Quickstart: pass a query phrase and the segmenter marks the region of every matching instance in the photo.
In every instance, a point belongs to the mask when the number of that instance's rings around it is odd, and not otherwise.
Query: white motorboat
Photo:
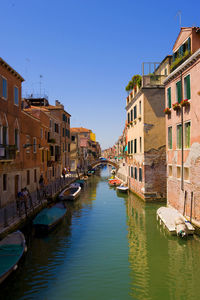
[[[160,226],[162,223],[168,230],[172,235],[176,235],[182,237],[184,237],[188,235],[193,235],[195,229],[192,225],[180,212],[173,208],[169,207],[160,207],[157,211],[157,220],[161,221],[160,222]]]
[[[62,200],[74,200],[80,195],[81,189],[80,185],[77,187],[68,187],[62,191],[59,195],[59,198]]]

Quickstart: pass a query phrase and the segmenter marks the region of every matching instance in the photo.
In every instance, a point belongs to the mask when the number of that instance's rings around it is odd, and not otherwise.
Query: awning
[[[124,150],[124,152],[127,152],[128,150],[127,144]]]

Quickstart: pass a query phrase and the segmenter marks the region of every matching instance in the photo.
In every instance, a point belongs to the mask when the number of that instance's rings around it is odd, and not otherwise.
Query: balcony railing
[[[146,75],[142,76],[142,87],[147,87],[163,85],[163,83],[167,76],[163,75],[157,75],[151,74],[153,75]]]
[[[14,160],[16,157],[16,151],[17,149],[15,145],[6,145],[0,144],[0,161],[7,160]]]

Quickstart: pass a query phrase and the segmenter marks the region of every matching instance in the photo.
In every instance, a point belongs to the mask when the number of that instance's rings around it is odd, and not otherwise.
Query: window
[[[58,124],[55,123],[54,126],[54,132],[59,133],[59,128]]]
[[[184,167],[184,180],[189,180],[189,168],[188,167]]]
[[[75,141],[75,136],[73,134],[71,137],[71,141]]]
[[[4,99],[7,99],[7,80],[4,78],[2,78],[2,95]]]
[[[30,170],[27,170],[27,185],[31,184],[30,183]]]
[[[3,174],[3,191],[7,191],[7,174]]]
[[[70,144],[68,144],[68,152],[70,152]]]
[[[170,108],[171,108],[171,88],[170,86],[167,90],[167,107]]]
[[[168,127],[168,149],[172,149],[172,127]]]
[[[137,139],[134,139],[134,153],[137,153]]]
[[[141,116],[141,101],[139,101],[139,113]]]
[[[134,121],[137,117],[137,105],[135,105],[134,108]]]
[[[130,141],[128,141],[128,154],[130,154]]]
[[[19,150],[19,131],[20,130],[16,129],[14,131],[15,145],[18,150]]]
[[[167,76],[167,68],[165,68],[164,73],[165,76]]]
[[[131,176],[133,179],[133,167],[131,167]]]
[[[137,167],[135,167],[135,180],[137,180]]]
[[[186,148],[190,148],[190,129],[191,125],[190,122],[186,122],[188,123],[185,123],[184,128],[184,147]]]
[[[131,153],[133,153],[133,140],[131,140]]]
[[[63,138],[65,135],[65,128],[63,128]]]
[[[34,169],[34,181],[36,184],[37,180],[37,171],[38,170]]]
[[[3,133],[2,140],[4,145],[7,145],[8,143],[8,128],[5,126],[3,126]]]
[[[37,142],[36,138],[33,138],[33,153],[36,153],[37,151]]]
[[[181,81],[178,81],[176,84],[176,102],[180,103],[181,101],[181,93],[182,95],[181,90]]]
[[[179,166],[177,166],[177,178],[180,178],[181,176],[181,167]]]
[[[139,168],[139,181],[142,182],[142,168]]]
[[[190,83],[190,75],[187,75],[184,79],[184,99],[191,99]]]
[[[180,124],[178,125],[177,126],[177,149],[181,149],[182,145],[182,125]]]
[[[43,128],[41,128],[41,133],[40,131],[41,135],[41,139],[43,139]]]
[[[140,137],[140,152],[142,152],[142,137]]]
[[[128,119],[128,123],[130,123],[130,114],[128,112],[127,117]]]
[[[168,168],[168,176],[171,177],[172,177],[172,165],[169,165]]]
[[[19,99],[18,88],[16,87],[14,87],[14,103],[15,105],[19,105]]]
[[[28,134],[26,137],[26,153],[30,153],[30,137]]]
[[[133,120],[133,110],[131,110],[131,118],[130,118],[132,122]]]

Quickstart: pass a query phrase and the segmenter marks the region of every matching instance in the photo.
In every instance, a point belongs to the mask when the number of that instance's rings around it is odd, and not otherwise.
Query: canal
[[[109,176],[108,168],[103,168],[100,175],[95,175],[88,180],[87,186],[83,191],[79,199],[74,204],[68,204],[68,214],[63,222],[52,232],[48,236],[41,238],[34,236],[31,230],[25,232],[28,245],[28,251],[18,269],[1,287],[1,299],[6,299],[69,300],[90,300],[163,299],[200,299],[200,239],[196,236],[183,241],[175,237],[171,237],[162,230],[156,220],[156,211],[160,204],[145,204],[131,193],[127,196],[117,194],[116,190],[108,186],[107,180]]]

